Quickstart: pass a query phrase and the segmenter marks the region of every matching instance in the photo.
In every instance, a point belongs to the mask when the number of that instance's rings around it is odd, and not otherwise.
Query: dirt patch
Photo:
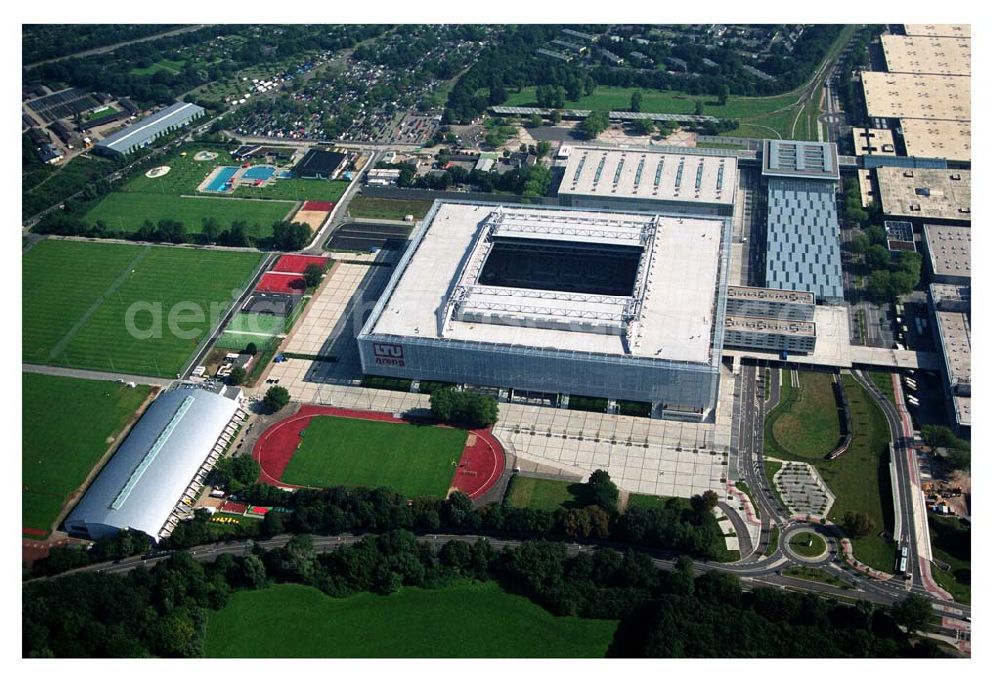
[[[158,178],[163,176],[167,174],[172,169],[168,166],[158,166],[147,171],[144,175],[148,178]]]
[[[193,159],[196,161],[209,161],[214,160],[218,157],[218,153],[209,151],[200,151],[195,154]]]

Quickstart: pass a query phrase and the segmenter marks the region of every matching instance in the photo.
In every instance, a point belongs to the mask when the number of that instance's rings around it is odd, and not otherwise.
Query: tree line
[[[680,558],[674,571],[658,570],[648,556],[631,551],[621,553],[608,549],[570,554],[562,544],[532,541],[499,551],[483,539],[475,542],[449,541],[436,548],[407,531],[393,530],[329,552],[317,552],[310,536],[297,535],[281,548],[266,550],[258,546],[242,557],[224,553],[212,561],[200,562],[186,552],[177,552],[148,569],[141,566],[123,575],[82,573],[25,585],[22,595],[22,656],[27,657],[202,657],[209,613],[223,608],[233,592],[289,582],[310,585],[333,597],[346,597],[365,591],[387,596],[408,585],[432,589],[465,580],[494,580],[510,593],[526,596],[555,615],[620,620],[620,624],[607,655],[615,657],[856,657],[941,656],[940,650],[923,640],[913,641],[914,634],[928,625],[933,613],[926,599],[911,596],[888,611],[864,602],[842,604],[813,596],[764,588],[742,591],[737,577],[715,571],[695,577],[690,560]]]

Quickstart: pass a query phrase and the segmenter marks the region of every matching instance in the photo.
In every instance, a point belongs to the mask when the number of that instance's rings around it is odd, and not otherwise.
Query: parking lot
[[[334,232],[326,245],[327,249],[363,252],[369,252],[372,248],[401,249],[405,243],[412,227],[408,226],[374,223],[353,222],[345,224]]]

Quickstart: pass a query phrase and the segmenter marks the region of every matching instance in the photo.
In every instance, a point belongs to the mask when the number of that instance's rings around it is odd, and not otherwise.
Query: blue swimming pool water
[[[243,179],[252,180],[269,180],[275,172],[275,167],[265,165],[263,166],[256,166],[246,169],[242,176]]]
[[[277,178],[282,179],[288,179],[293,178],[293,173],[289,170],[283,170],[277,174]]]
[[[206,192],[226,192],[226,182],[237,172],[238,168],[226,166],[227,167],[222,167],[210,184],[206,187]]]

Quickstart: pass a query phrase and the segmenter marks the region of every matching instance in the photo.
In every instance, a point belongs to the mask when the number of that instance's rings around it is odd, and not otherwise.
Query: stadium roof
[[[941,158],[957,162],[971,162],[971,122],[904,119],[900,121],[904,145],[909,156],[925,158]]]
[[[226,426],[237,412],[238,405],[235,400],[192,385],[183,385],[163,393],[151,404],[112,457],[94,480],[83,497],[66,519],[66,528],[85,528],[94,536],[129,528],[142,531],[157,540],[181,499],[210,456]]]
[[[160,133],[172,127],[186,123],[192,118],[204,113],[204,109],[196,104],[179,102],[124,128],[102,140],[96,145],[123,153],[138,145],[142,145]]]
[[[933,273],[938,276],[962,278],[971,278],[971,228],[960,226],[947,226],[926,224],[924,228],[924,238],[930,258]]]
[[[941,220],[945,219],[967,221],[971,220],[971,171],[954,169],[934,169],[887,167],[879,167],[876,172],[883,213],[888,216]]]
[[[766,176],[775,176],[789,178],[839,179],[838,158],[836,144],[817,142],[770,140],[764,144],[763,165],[762,174]]]
[[[900,73],[954,75],[971,76],[971,40],[925,36],[905,36],[884,34],[880,37],[888,72]]]
[[[907,36],[929,36],[942,37],[965,38],[971,38],[971,24],[904,24],[904,29]]]
[[[439,201],[414,237],[370,333],[544,348],[620,356],[624,355],[711,364],[725,272],[727,219],[715,217],[688,217],[561,208],[543,208]],[[602,247],[617,251],[629,248],[639,259],[630,295],[549,291],[540,286],[500,287],[483,283],[481,273],[497,242],[505,240],[536,247]]]
[[[891,156],[896,154],[894,137],[891,130],[885,129],[855,127],[851,130],[854,143],[854,154],[858,156],[865,155],[882,155]]]
[[[971,78],[963,76],[896,73],[863,71],[862,79],[866,105],[869,116],[887,118],[905,118],[971,121]]]
[[[737,158],[657,152],[653,150],[618,149],[579,146],[572,149],[558,192],[561,195],[584,197],[611,197],[640,200],[661,200],[665,202],[691,202],[707,204],[734,204],[738,177]]]

